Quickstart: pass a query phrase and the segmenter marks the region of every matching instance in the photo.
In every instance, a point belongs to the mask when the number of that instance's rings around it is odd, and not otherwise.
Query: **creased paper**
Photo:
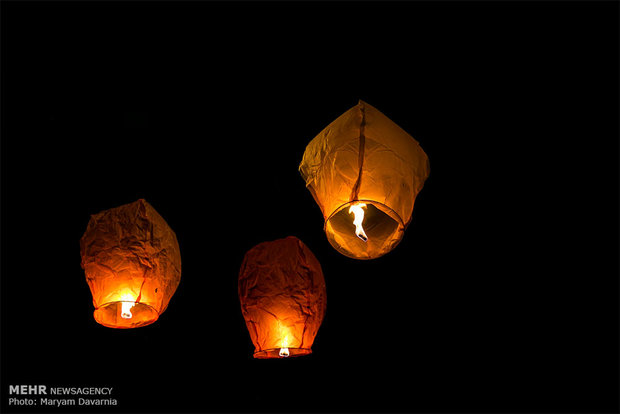
[[[92,215],[85,232],[80,241],[81,261],[93,298],[95,309],[95,319],[103,325],[118,328],[131,328],[146,325],[155,321],[166,308],[179,284],[181,276],[181,257],[176,235],[154,208],[141,198],[135,202]]]
[[[320,264],[308,247],[297,238],[291,236],[286,238],[259,244],[246,253],[239,273],[238,290],[242,313],[255,348],[254,358],[276,358],[286,356],[296,356],[311,353],[311,347],[323,319],[326,308],[326,291],[324,278]]]
[[[415,198],[421,190],[430,172],[429,160],[417,141],[378,110],[362,101],[340,116],[316,136],[306,148],[299,170],[309,190],[322,211],[325,221],[325,230],[330,243],[340,252],[350,257],[361,259],[369,259],[381,256],[396,247],[411,219]],[[364,241],[357,237],[348,210],[351,205],[362,201],[371,207],[367,219],[372,220],[368,241]]]

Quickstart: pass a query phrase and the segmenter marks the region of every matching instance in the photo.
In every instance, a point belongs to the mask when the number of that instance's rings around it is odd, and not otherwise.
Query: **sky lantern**
[[[254,358],[283,358],[310,354],[312,344],[324,317],[326,306],[326,291],[324,278],[319,261],[304,243],[295,237],[291,237],[258,244],[246,253],[239,273],[238,290],[242,313],[255,348]]]
[[[148,202],[141,200],[92,215],[85,232],[80,241],[81,261],[93,298],[95,320],[102,325],[113,328],[135,328],[154,323],[164,311],[179,284],[181,276],[181,262],[179,246],[175,234],[165,221]]]
[[[375,108],[360,100],[358,104],[344,113],[330,124],[313,139],[306,148],[299,169],[307,187],[322,211],[325,221],[324,229],[331,245],[342,254],[355,259],[372,259],[383,255],[392,250],[400,241],[412,217],[414,202],[430,172],[428,157],[415,139]]]

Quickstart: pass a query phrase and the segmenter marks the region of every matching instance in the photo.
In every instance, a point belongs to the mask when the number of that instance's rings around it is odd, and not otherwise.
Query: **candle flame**
[[[364,212],[363,208],[367,207],[365,203],[356,203],[358,204],[351,205],[349,209],[349,214],[354,213],[354,218],[353,223],[356,227],[355,233],[362,241],[367,242],[368,238],[362,226],[362,224],[364,217]]]
[[[279,356],[282,357],[287,357],[290,355],[288,345],[289,347],[289,343],[288,336],[287,334],[282,341],[281,346],[279,353]]]
[[[129,294],[126,293],[121,296],[121,317],[125,319],[131,319],[133,316],[131,312],[131,310],[135,305],[135,299],[131,296],[133,295]]]

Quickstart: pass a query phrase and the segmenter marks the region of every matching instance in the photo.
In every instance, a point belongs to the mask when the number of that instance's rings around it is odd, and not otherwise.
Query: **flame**
[[[125,293],[123,295],[122,293],[120,300],[122,301],[121,306],[121,317],[125,319],[131,319],[133,316],[131,312],[131,310],[135,305],[135,299],[132,294]]]
[[[287,357],[290,355],[289,348],[290,343],[289,336],[289,331],[287,327],[283,325],[281,321],[278,320],[278,329],[281,339],[279,355],[281,357]]]
[[[356,227],[355,233],[362,241],[367,242],[368,238],[362,226],[362,224],[364,217],[364,212],[363,208],[367,207],[365,203],[357,203],[350,206],[349,210],[349,214],[354,213],[354,218],[353,223]]]
[[[279,353],[279,356],[282,357],[287,357],[290,355],[288,345],[289,347],[289,343],[288,336],[287,334],[282,341],[281,346]]]

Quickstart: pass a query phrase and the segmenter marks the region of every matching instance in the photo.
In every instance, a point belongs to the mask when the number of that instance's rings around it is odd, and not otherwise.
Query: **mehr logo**
[[[20,395],[47,395],[47,387],[44,385],[9,385],[9,394],[11,395],[15,394]]]
[[[113,387],[48,387],[44,385],[9,385],[9,395],[18,395],[7,399],[10,406],[54,406],[58,407],[65,406],[87,406],[118,405],[118,401],[114,398],[111,398]],[[24,397],[27,395],[31,397]]]

